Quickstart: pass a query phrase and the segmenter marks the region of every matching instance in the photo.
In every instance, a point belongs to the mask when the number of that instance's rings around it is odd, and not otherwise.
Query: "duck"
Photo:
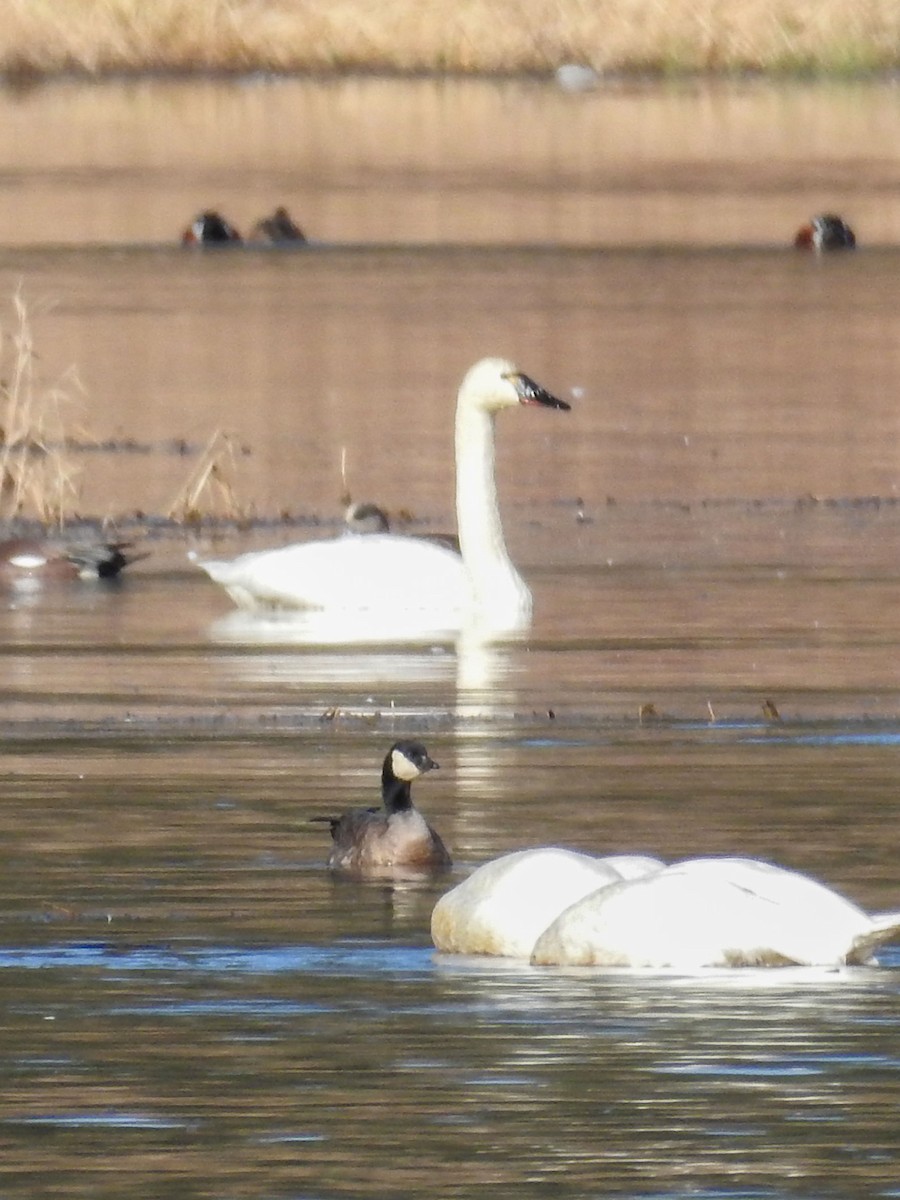
[[[308,241],[302,230],[297,226],[284,206],[278,206],[270,216],[262,218],[254,225],[252,234],[253,240],[267,242],[274,245],[291,243],[296,244],[304,244]]]
[[[368,535],[389,532],[392,528],[392,521],[387,511],[376,503],[370,502],[348,502],[344,510],[344,531],[353,535]],[[454,554],[459,555],[460,551],[459,539],[455,534],[428,531],[417,534],[420,539],[452,550]],[[409,514],[400,514],[401,523],[413,519]]]
[[[820,252],[851,249],[856,248],[856,237],[853,231],[843,218],[833,213],[815,215],[811,220],[797,231],[794,241],[795,247]]]
[[[61,539],[14,537],[0,540],[0,575],[7,580],[42,579],[53,581],[104,579],[114,579],[126,566],[147,556],[146,553],[131,553],[133,543],[125,541],[66,541]]]
[[[344,523],[346,532],[356,535],[367,535],[385,533],[390,532],[390,520],[386,511],[378,505],[372,502],[348,502],[344,510]]]
[[[498,411],[526,406],[568,411],[570,407],[504,358],[484,358],[469,369],[458,390],[455,425],[457,519],[460,553],[430,539],[386,532],[362,537],[340,537],[245,554],[231,561],[195,560],[213,580],[223,586],[237,605],[244,608],[287,608],[336,614],[364,614],[376,634],[379,614],[392,625],[402,625],[408,617],[411,626],[457,632],[475,621],[481,629],[516,630],[527,627],[532,611],[531,593],[511,561],[504,541],[494,479],[494,423]]]
[[[198,214],[182,234],[182,244],[186,246],[216,246],[241,244],[243,240],[238,230],[216,210],[207,210]]]
[[[599,857],[561,847],[540,847],[511,852],[481,866],[438,901],[432,913],[431,934],[437,950],[447,953],[494,956],[528,960],[538,937],[560,912],[601,888],[663,868],[662,861],[650,857],[617,855]]]
[[[381,781],[383,807],[350,809],[338,817],[312,818],[330,824],[333,845],[327,864],[330,870],[358,875],[381,875],[397,868],[412,868],[418,871],[439,872],[452,867],[451,857],[438,833],[430,826],[413,802],[410,786],[414,780],[439,767],[421,742],[401,739],[390,747],[383,762]]]
[[[560,849],[539,847],[506,855],[483,865],[438,901],[432,913],[431,934],[436,948],[445,953],[490,955],[527,961],[536,966],[593,966],[693,971],[709,968],[807,966],[832,968],[876,963],[878,948],[900,938],[900,912],[870,914],[811,877],[758,859],[738,857],[705,857],[669,864],[644,856],[615,856],[593,860],[613,867],[613,872],[594,869],[598,883],[591,888],[590,863],[579,865],[583,878],[574,883],[575,862],[560,858]]]

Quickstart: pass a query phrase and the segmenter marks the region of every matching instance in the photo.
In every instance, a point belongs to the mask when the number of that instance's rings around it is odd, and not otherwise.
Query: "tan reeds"
[[[6,0],[0,8],[0,70],[24,73],[140,71],[320,71],[358,69],[409,72],[436,71],[482,73],[546,72],[570,61],[612,71],[821,71],[847,74],[896,67],[900,61],[900,7],[895,0],[652,0],[459,0],[451,4],[419,0],[60,0]]]
[[[182,524],[197,524],[205,518],[213,517],[245,522],[252,515],[239,502],[236,489],[232,480],[236,463],[236,441],[234,435],[217,430],[212,436],[200,456],[199,460],[178,492],[166,513],[167,518]]]
[[[35,517],[46,525],[62,528],[79,496],[78,471],[68,447],[64,410],[72,405],[72,392],[79,387],[74,368],[69,368],[59,380],[48,384],[41,379],[34,344],[30,312],[20,290],[12,296],[14,320],[10,329],[0,328],[0,410],[2,414],[0,433],[0,519],[7,521],[20,517]]]

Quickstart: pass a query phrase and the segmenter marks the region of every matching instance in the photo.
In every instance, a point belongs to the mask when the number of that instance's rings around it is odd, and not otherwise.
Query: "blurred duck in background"
[[[263,218],[257,222],[252,231],[252,240],[266,242],[273,245],[280,245],[291,244],[298,245],[307,243],[306,236],[293,220],[285,207],[279,205],[270,216]]]
[[[856,237],[849,225],[839,215],[827,213],[815,216],[806,224],[799,229],[794,240],[795,247],[820,252],[851,249],[856,248]]]
[[[206,210],[198,215],[184,231],[182,235],[182,244],[186,246],[218,246],[232,244],[241,244],[243,239],[237,229],[232,225],[216,210]]]

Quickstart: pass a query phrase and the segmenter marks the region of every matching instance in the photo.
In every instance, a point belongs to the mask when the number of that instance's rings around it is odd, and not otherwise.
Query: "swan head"
[[[525,405],[545,407],[567,411],[571,408],[569,404],[553,395],[516,367],[511,361],[500,358],[485,358],[476,363],[467,373],[460,388],[459,399],[461,405],[491,413],[507,408]]]

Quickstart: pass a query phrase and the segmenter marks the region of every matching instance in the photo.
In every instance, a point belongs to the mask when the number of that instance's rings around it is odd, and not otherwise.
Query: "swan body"
[[[662,868],[661,861],[640,856],[614,856],[599,858],[562,848],[550,847],[514,852],[480,866],[474,873],[440,899],[432,912],[431,936],[438,950],[451,953],[488,955],[528,959],[537,938],[562,911],[601,888]]]
[[[382,770],[382,808],[351,809],[337,818],[314,818],[327,821],[331,829],[333,845],[328,864],[330,869],[359,875],[380,877],[396,868],[412,868],[422,871],[442,871],[452,866],[452,860],[442,840],[414,805],[411,794],[411,782],[425,773],[439,768],[421,743],[405,740],[394,743],[385,757]]]
[[[200,562],[212,579],[223,585],[240,608],[292,608],[323,612],[371,613],[397,606],[398,584],[414,556],[417,571],[427,572],[428,589],[411,588],[399,606],[402,611],[414,612],[423,608],[450,621],[464,610],[469,600],[468,582],[460,567],[460,558],[447,549],[421,539],[408,539],[388,534],[346,535],[339,538],[291,545],[279,549],[248,553],[230,562]]]
[[[530,960],[536,964],[692,969],[708,967],[836,966],[869,962],[878,944],[900,935],[900,913],[874,917],[811,878],[756,859],[714,858],[679,862],[653,875],[606,888],[587,897],[565,910],[537,939]]]
[[[531,593],[508,557],[500,522],[494,478],[494,417],[503,408],[537,405],[568,411],[569,405],[550,394],[506,360],[490,358],[476,363],[467,373],[459,389],[456,414],[456,494],[460,554],[429,539],[382,533],[363,538],[341,537],[244,555],[230,562],[200,560],[199,564],[243,608],[278,607],[339,613],[409,613],[432,618],[436,629],[461,629],[472,619],[492,628],[513,629],[525,628],[531,617]]]
[[[512,853],[484,865],[439,900],[432,915],[432,937],[437,950],[463,954],[482,954],[528,959],[535,965],[623,967],[692,970],[708,967],[835,966],[870,963],[878,947],[900,938],[900,912],[871,915],[812,878],[759,860],[744,858],[700,858],[666,866],[653,858],[618,856],[597,859],[552,847]]]

